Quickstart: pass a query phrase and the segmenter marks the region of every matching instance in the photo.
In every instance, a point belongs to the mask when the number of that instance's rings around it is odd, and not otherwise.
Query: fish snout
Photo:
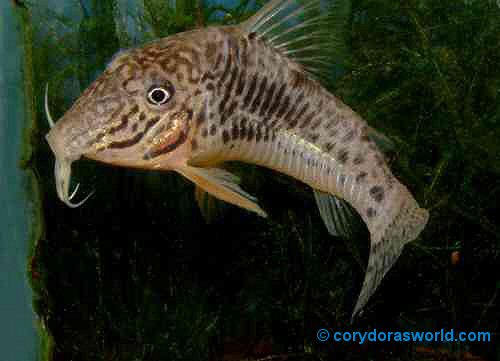
[[[56,159],[65,160],[72,162],[77,160],[83,155],[83,151],[75,148],[69,141],[67,132],[65,132],[62,125],[64,125],[61,119],[48,133],[47,133],[45,137]]]

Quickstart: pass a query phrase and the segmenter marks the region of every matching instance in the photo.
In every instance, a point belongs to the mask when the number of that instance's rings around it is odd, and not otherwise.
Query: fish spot
[[[231,69],[232,63],[232,58],[231,54],[228,54],[226,61],[226,63],[221,76],[218,82],[218,84],[219,86],[224,83],[227,76],[228,76]]]
[[[196,139],[192,139],[191,142],[191,147],[193,151],[198,149],[198,144]]]
[[[338,130],[334,128],[335,129],[330,130],[330,132],[328,134],[331,136],[329,137],[333,137],[338,136],[336,135],[340,132]]]
[[[234,113],[238,105],[238,102],[237,101],[233,101],[230,105],[227,111],[228,114],[231,115]]]
[[[353,129],[351,129],[343,136],[341,140],[343,143],[347,143],[352,141],[355,135],[355,130]]]
[[[197,117],[196,119],[196,123],[198,126],[205,122],[206,120],[206,113],[205,108],[199,112]]]
[[[262,97],[265,92],[268,80],[266,76],[264,76],[261,82],[258,90],[254,100],[251,106],[251,113],[255,113],[257,109],[258,110],[262,100]]]
[[[208,132],[207,128],[203,128],[201,133],[202,137],[206,138],[208,136]]]
[[[320,115],[312,125],[311,123],[311,130],[315,130],[316,129],[322,124],[323,120],[323,119]]]
[[[357,165],[361,164],[365,161],[364,156],[360,153],[358,153],[353,160],[353,164]]]
[[[270,86],[265,95],[265,99],[260,109],[259,114],[260,117],[263,117],[269,107],[270,104],[276,87],[276,83],[273,82]],[[264,118],[264,121],[268,119],[266,118]]]
[[[221,114],[221,124],[224,124],[225,121],[227,116],[224,112],[226,103],[229,101],[229,95],[226,94],[226,95],[221,101],[219,104],[218,111],[219,109],[219,114]]]
[[[231,72],[231,74],[228,85],[227,84],[226,94],[231,94],[233,87],[237,79],[238,74],[238,70],[237,67],[234,67]]]
[[[272,117],[275,112],[276,112],[280,105],[281,99],[283,97],[286,87],[285,83],[283,83],[277,93],[270,107],[269,108],[267,113],[268,117]]]
[[[262,132],[259,126],[256,130],[256,133],[255,138],[256,142],[259,142],[261,140],[262,136]]]
[[[139,120],[142,121],[144,121],[146,118],[146,114],[143,112],[141,112],[139,116]]]
[[[246,70],[244,69],[241,71],[240,72],[238,78],[236,91],[235,95],[241,95],[244,89],[246,84],[245,79],[246,81]]]
[[[232,128],[232,139],[234,140],[239,138],[239,127],[237,125],[233,125]]]
[[[325,151],[329,152],[334,148],[335,144],[336,143],[330,142],[329,142],[324,145]]]
[[[309,107],[310,106],[309,103],[304,104],[304,105],[296,116],[294,120],[291,122],[290,126],[294,127],[301,121]]]
[[[242,127],[246,127],[248,120],[246,117],[243,117],[241,120],[241,125]]]
[[[340,150],[339,151],[337,154],[337,159],[341,164],[345,164],[348,161],[349,153],[347,149],[344,148]]]
[[[209,80],[214,80],[215,78],[214,74],[212,72],[208,71],[203,74],[201,79],[201,83],[204,83],[208,81]]]
[[[251,141],[254,138],[255,132],[252,126],[250,126],[248,130],[247,139],[247,141]]]
[[[368,174],[367,173],[363,171],[364,172],[359,173],[356,177],[355,179],[357,183],[361,183],[360,182],[365,180]]]
[[[213,136],[216,134],[217,130],[217,128],[215,124],[212,124],[210,128],[210,135]]]
[[[264,142],[268,142],[269,138],[269,130],[270,129],[266,128],[265,129],[263,140]]]
[[[129,116],[133,115],[137,113],[138,113],[139,109],[139,107],[136,103],[136,105],[134,105],[131,109],[129,113]]]
[[[257,76],[255,73],[252,77],[248,91],[243,100],[243,107],[247,109],[250,104],[251,99],[252,100],[257,84]]]
[[[368,218],[372,218],[376,216],[377,213],[375,209],[371,207],[369,207],[366,212],[366,214]]]
[[[287,113],[284,117],[284,121],[289,124],[294,120],[293,116],[294,116],[296,111],[297,105],[298,104],[294,104]]]
[[[192,120],[193,116],[193,109],[189,108],[186,108],[185,113],[186,111],[186,120],[189,124]]]
[[[229,134],[227,130],[223,130],[222,135],[222,139],[224,144],[228,143],[230,139],[230,138]]]
[[[371,188],[369,192],[371,196],[376,202],[380,203],[384,198],[384,190],[382,186],[375,186]]]
[[[278,111],[277,115],[276,113],[277,118],[282,118],[286,111],[289,105],[290,101],[290,97],[287,95],[286,95],[280,108]]]
[[[240,126],[239,133],[240,139],[244,139],[245,138],[247,133],[247,129],[245,125],[242,123]]]
[[[315,115],[314,113],[310,114],[309,114],[304,121],[300,124],[299,128],[302,129],[309,125],[313,119],[314,119]]]
[[[110,129],[109,130],[109,134],[111,134],[111,135],[127,127],[129,119],[129,116],[127,115],[122,115],[120,124]]]

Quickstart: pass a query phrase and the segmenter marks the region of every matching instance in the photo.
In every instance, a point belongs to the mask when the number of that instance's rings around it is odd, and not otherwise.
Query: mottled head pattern
[[[67,188],[69,183],[71,163],[83,156],[108,163],[132,167],[172,169],[180,158],[180,153],[173,150],[180,150],[186,142],[192,123],[194,108],[199,102],[199,85],[202,73],[206,72],[207,64],[201,56],[204,50],[203,41],[206,35],[198,31],[193,31],[162,39],[142,47],[120,53],[109,65],[102,75],[89,86],[66,114],[56,124],[47,135],[47,139],[56,157],[56,180],[61,184],[59,195],[61,199],[68,200]],[[57,170],[65,168],[64,172]]]
[[[195,42],[184,39],[193,37],[194,33],[188,33],[181,36],[169,38],[120,54],[97,80],[89,86],[74,105],[55,126],[48,136],[56,154],[74,160],[83,155],[101,161],[136,167],[149,167],[151,162],[159,163],[159,158],[181,145],[186,139],[193,113],[194,93],[201,76],[203,65]]]

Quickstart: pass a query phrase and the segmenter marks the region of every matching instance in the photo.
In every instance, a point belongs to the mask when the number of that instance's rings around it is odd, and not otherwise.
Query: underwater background
[[[7,328],[0,342],[13,348],[4,360],[271,360],[273,356],[295,360],[500,360],[500,294],[500,179],[500,3],[495,0],[381,0],[337,1],[336,23],[328,26],[344,40],[334,45],[339,58],[333,60],[329,89],[397,144],[390,161],[393,171],[431,214],[430,222],[418,240],[409,244],[361,315],[352,325],[349,318],[362,284],[370,241],[364,228],[355,239],[347,241],[330,236],[320,218],[311,191],[299,182],[269,170],[239,163],[232,167],[243,178],[243,188],[256,195],[269,215],[267,220],[232,206],[216,202],[212,221],[207,223],[196,205],[193,185],[176,174],[115,168],[91,161],[80,161],[73,169],[73,178],[82,184],[82,195],[95,188],[96,192],[81,208],[69,209],[56,198],[53,173],[53,157],[44,137],[49,128],[42,108],[45,83],[50,83],[50,107],[55,119],[59,118],[118,50],[199,26],[240,23],[263,5],[252,1],[142,0],[2,1],[1,39],[13,28],[10,43],[2,43],[1,74],[15,74],[10,69],[16,61],[23,70],[7,82],[15,85],[15,98],[2,77],[0,126],[2,167],[12,172],[0,175],[0,199],[8,216],[1,217],[1,282],[2,310],[16,325],[17,336]],[[443,329],[491,332],[491,342],[417,343],[319,343],[315,335],[320,328],[344,331],[436,331]],[[31,317],[28,281],[32,287],[35,316]],[[37,319],[38,339],[34,335],[32,317]],[[16,349],[14,339],[27,342]],[[4,94],[14,103],[4,104]]]

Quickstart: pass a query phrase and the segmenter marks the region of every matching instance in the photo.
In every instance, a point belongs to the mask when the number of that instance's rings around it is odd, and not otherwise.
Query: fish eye
[[[172,89],[168,89],[164,87],[160,86],[153,86],[148,90],[147,97],[148,101],[153,105],[162,105],[164,104],[172,97],[173,93]]]

